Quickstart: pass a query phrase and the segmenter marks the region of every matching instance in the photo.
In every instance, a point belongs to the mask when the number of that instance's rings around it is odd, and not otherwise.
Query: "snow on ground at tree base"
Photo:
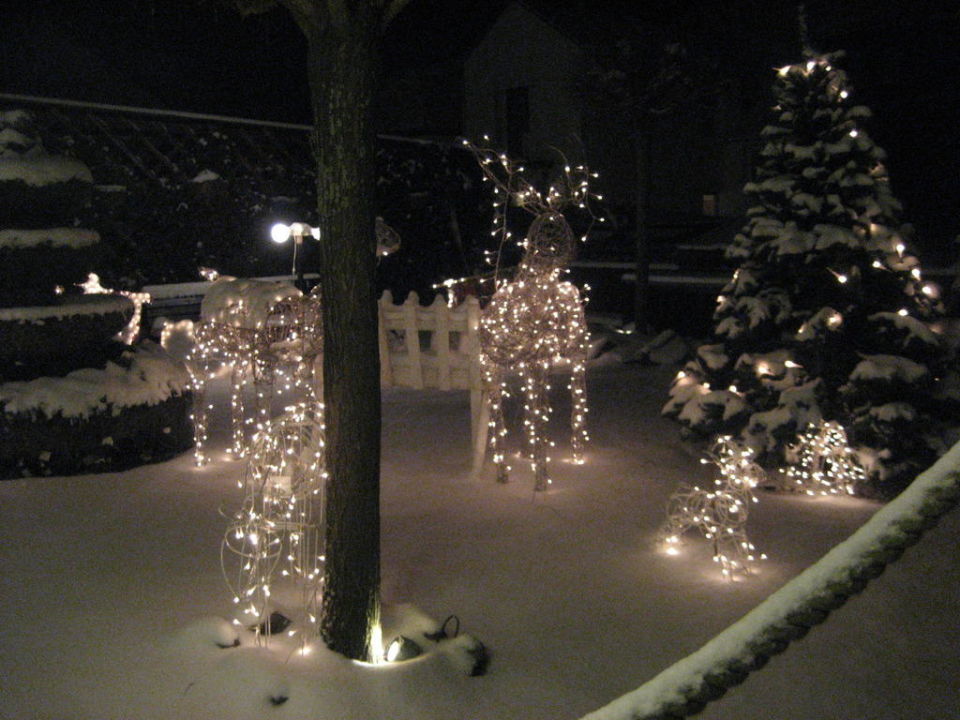
[[[492,651],[486,676],[469,678],[451,656],[439,652],[401,664],[374,667],[352,663],[317,646],[305,658],[280,643],[265,651],[251,646],[250,633],[241,630],[241,648],[219,649],[233,606],[220,574],[219,548],[226,524],[219,512],[237,506],[241,464],[224,459],[230,424],[225,397],[214,398],[213,463],[197,470],[189,452],[169,462],[113,474],[0,482],[0,563],[4,602],[0,604],[0,717],[13,719],[296,718],[351,720],[574,720],[631,691],[708,641],[862,525],[881,506],[864,500],[761,493],[751,512],[751,539],[770,556],[753,578],[725,584],[703,541],[692,538],[674,558],[653,547],[667,499],[680,481],[706,480],[710,471],[658,411],[676,367],[621,366],[608,354],[593,363],[588,374],[592,442],[584,466],[563,462],[569,448],[558,417],[553,490],[534,495],[532,474],[516,460],[513,484],[497,485],[489,467],[482,480],[470,481],[469,405],[465,392],[384,390],[382,506],[385,632],[414,609],[439,623],[451,613]],[[960,513],[954,512],[854,600],[699,717],[715,720],[842,718],[846,720],[895,720],[960,717],[957,604],[960,593]],[[556,415],[568,409],[557,382]],[[274,708],[269,697],[290,698]]]

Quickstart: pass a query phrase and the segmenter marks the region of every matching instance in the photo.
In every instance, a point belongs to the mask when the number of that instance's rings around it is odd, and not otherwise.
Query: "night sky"
[[[5,8],[0,35],[0,91],[297,122],[309,122],[305,65],[306,47],[299,31],[283,9],[243,20],[227,7],[212,1],[112,0],[34,0]],[[960,87],[955,75],[960,63],[960,12],[937,2],[879,3],[870,0],[808,1],[813,42],[822,50],[843,48],[849,52],[846,66],[858,98],[875,111],[870,129],[876,141],[888,151],[894,191],[906,205],[905,218],[944,250],[960,230]],[[381,132],[455,136],[460,132],[460,68],[466,54],[509,1],[413,0],[394,22],[383,44],[384,85],[377,125]],[[797,61],[797,47],[783,47],[795,28],[794,2],[745,0],[738,2],[702,1],[570,0],[562,5],[593,12],[599,7],[613,8],[612,19],[629,7],[649,21],[672,26],[727,58],[728,71],[768,89],[773,77],[766,60]],[[529,0],[530,6],[548,11],[558,3]],[[403,108],[426,108],[411,116]],[[708,37],[702,34],[715,26],[719,31]]]

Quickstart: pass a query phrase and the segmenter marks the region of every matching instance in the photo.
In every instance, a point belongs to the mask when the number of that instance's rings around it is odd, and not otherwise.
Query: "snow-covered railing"
[[[470,392],[471,446],[473,450],[473,470],[478,470],[483,460],[487,438],[487,423],[479,363],[479,301],[474,297],[469,297],[455,308],[450,308],[438,294],[431,305],[421,308],[416,293],[411,292],[402,305],[395,305],[391,293],[385,290],[379,302],[379,342],[381,365],[381,385],[385,387],[397,386],[417,389],[432,388],[443,390],[464,389]]]
[[[856,532],[738,621],[716,636],[695,652],[671,666],[642,686],[585,716],[580,720],[667,720],[683,718],[701,711],[706,704],[722,697],[728,689],[744,681],[750,673],[764,666],[770,657],[785,650],[791,641],[802,637],[876,577],[960,500],[960,447],[959,443],[917,478],[902,494],[879,511]]]

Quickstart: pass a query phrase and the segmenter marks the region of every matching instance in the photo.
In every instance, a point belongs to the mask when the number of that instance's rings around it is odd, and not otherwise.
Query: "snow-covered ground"
[[[253,648],[245,631],[239,648],[217,649],[223,628],[212,617],[229,618],[234,607],[220,573],[219,547],[227,523],[219,512],[237,507],[242,464],[223,459],[228,434],[225,404],[218,404],[212,432],[213,464],[196,470],[190,453],[163,464],[107,475],[0,482],[0,718],[22,719],[301,718],[315,720],[573,720],[639,685],[719,632],[861,525],[879,506],[862,500],[761,494],[748,523],[751,540],[768,556],[758,575],[736,583],[723,583],[703,541],[691,537],[679,557],[668,557],[653,546],[667,498],[680,481],[706,477],[710,471],[679,439],[677,425],[658,416],[673,369],[623,365],[607,354],[588,371],[592,444],[582,467],[562,462],[565,444],[559,426],[553,490],[534,495],[529,471],[517,469],[511,485],[494,484],[490,468],[480,482],[469,480],[469,424],[466,392],[385,391],[382,477],[383,589],[387,640],[392,619],[419,613],[438,621],[455,612],[464,631],[484,641],[493,657],[484,677],[467,677],[451,656],[439,653],[401,664],[374,667],[351,663],[317,646],[305,657],[276,642],[269,650]],[[795,719],[891,720],[960,718],[960,553],[960,513],[954,513],[858,597],[701,716],[710,720]],[[290,699],[273,707],[270,696]]]

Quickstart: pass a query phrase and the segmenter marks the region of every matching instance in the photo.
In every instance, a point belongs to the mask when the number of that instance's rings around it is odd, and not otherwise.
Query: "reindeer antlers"
[[[475,157],[483,174],[484,181],[494,183],[494,212],[492,236],[499,236],[498,267],[500,251],[512,235],[507,226],[506,215],[510,202],[536,216],[563,214],[564,210],[575,207],[588,212],[591,227],[595,219],[603,223],[603,218],[597,218],[590,205],[591,200],[603,201],[601,195],[589,192],[589,180],[598,176],[582,165],[571,167],[562,153],[556,150],[565,163],[562,174],[543,194],[523,175],[524,167],[515,163],[505,154],[486,145],[480,146],[465,139],[461,142]],[[586,241],[586,231],[579,240]],[[484,141],[489,143],[489,137],[485,136]]]

